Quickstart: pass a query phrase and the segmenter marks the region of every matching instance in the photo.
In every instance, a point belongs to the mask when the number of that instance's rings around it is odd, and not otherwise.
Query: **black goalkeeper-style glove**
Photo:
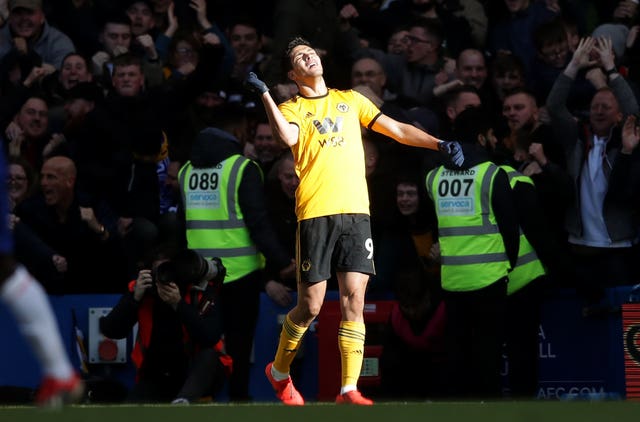
[[[257,76],[254,72],[250,72],[248,76],[245,81],[245,87],[249,90],[260,95],[268,91],[269,89],[265,83],[257,77]]]
[[[454,164],[459,167],[464,163],[464,155],[461,147],[458,141],[448,141],[440,140],[438,143],[438,149],[449,156]]]

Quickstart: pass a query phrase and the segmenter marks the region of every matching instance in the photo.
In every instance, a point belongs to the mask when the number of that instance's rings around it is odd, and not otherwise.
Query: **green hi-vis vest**
[[[464,170],[451,170],[441,166],[428,172],[426,183],[427,190],[435,205],[438,223],[439,238],[441,251],[441,281],[443,289],[449,291],[471,291],[480,289],[490,285],[500,279],[507,276],[510,266],[503,240],[498,228],[491,204],[494,177],[499,168],[490,162],[485,162]]]
[[[534,249],[522,231],[520,229],[519,246],[519,253],[515,268],[509,274],[509,281],[507,290],[508,296],[519,290],[535,279],[546,274],[545,270]],[[507,172],[511,188],[513,188],[517,182],[529,183],[534,185],[533,179],[517,171],[510,166],[502,165],[501,167]]]
[[[240,155],[233,155],[214,167],[208,168],[194,168],[189,160],[179,171],[179,182],[181,187],[183,203],[185,207],[187,247],[196,251],[206,258],[219,257],[227,270],[224,282],[231,282],[264,267],[265,259],[251,239],[237,200],[239,187],[243,172],[250,160]]]

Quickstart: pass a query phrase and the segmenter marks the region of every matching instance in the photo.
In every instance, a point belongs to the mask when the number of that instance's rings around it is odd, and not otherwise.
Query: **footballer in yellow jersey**
[[[365,177],[364,152],[360,126],[369,127],[380,114],[379,109],[368,99],[356,91],[329,89],[326,95],[318,97],[306,97],[298,95],[278,107],[289,123],[296,124],[300,129],[299,142],[291,147],[296,163],[296,171],[300,179],[300,184],[296,194],[296,214],[299,220],[335,214],[350,213],[369,214],[369,203],[367,185]]]
[[[361,128],[366,127],[407,145],[444,151],[460,166],[465,158],[458,143],[440,140],[411,125],[399,122],[385,115],[370,101],[356,91],[329,89],[325,84],[320,56],[306,40],[298,37],[291,40],[285,53],[289,69],[287,75],[298,87],[299,95],[277,106],[270,94],[267,85],[250,72],[246,86],[258,93],[264,105],[274,137],[289,146],[293,152],[300,181],[296,194],[296,210],[298,221],[296,260],[298,275],[298,293],[296,306],[285,317],[274,361],[265,366],[265,374],[274,389],[277,398],[287,405],[304,405],[304,399],[294,386],[288,371],[304,334],[321,309],[329,277],[334,269],[339,286],[342,318],[338,331],[338,343],[341,359],[342,381],[336,404],[372,405],[374,401],[362,396],[357,387],[364,356],[365,327],[363,314],[366,286],[370,275],[374,274],[373,253],[369,216],[369,206]]]

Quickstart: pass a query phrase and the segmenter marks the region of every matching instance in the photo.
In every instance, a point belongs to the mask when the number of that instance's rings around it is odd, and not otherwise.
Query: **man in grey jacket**
[[[0,31],[0,58],[4,57],[8,52],[14,49],[25,52],[31,49],[42,58],[42,66],[51,66],[55,69],[59,69],[65,56],[75,50],[73,43],[67,35],[48,24],[42,8],[42,0],[10,0],[8,23]]]
[[[638,172],[631,172],[633,163],[638,164],[638,154],[632,154],[637,145],[628,135],[628,131],[621,132],[621,124],[627,116],[637,113],[639,108],[636,98],[625,80],[616,70],[614,55],[610,39],[588,37],[581,40],[564,72],[557,79],[547,99],[547,106],[557,138],[563,143],[567,160],[567,170],[573,178],[576,192],[574,204],[569,207],[565,222],[576,270],[577,290],[584,295],[588,305],[597,303],[604,296],[604,287],[634,283],[634,248],[638,240],[638,226],[634,221],[629,188],[637,183]],[[566,106],[568,94],[577,73],[596,64],[602,67],[608,84],[603,80],[591,101],[589,123],[583,126],[571,115]]]

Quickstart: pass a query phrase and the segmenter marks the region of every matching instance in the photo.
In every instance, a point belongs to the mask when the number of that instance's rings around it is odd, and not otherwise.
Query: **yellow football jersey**
[[[298,143],[291,148],[295,159],[295,169],[300,179],[300,183],[296,193],[296,213],[298,221],[323,216],[345,213],[358,213],[369,214],[369,200],[365,174],[364,153],[360,126],[371,127],[381,112],[371,101],[356,91],[329,89],[327,95],[309,98],[298,95],[278,106],[280,110],[288,122],[295,124],[300,128]]]

